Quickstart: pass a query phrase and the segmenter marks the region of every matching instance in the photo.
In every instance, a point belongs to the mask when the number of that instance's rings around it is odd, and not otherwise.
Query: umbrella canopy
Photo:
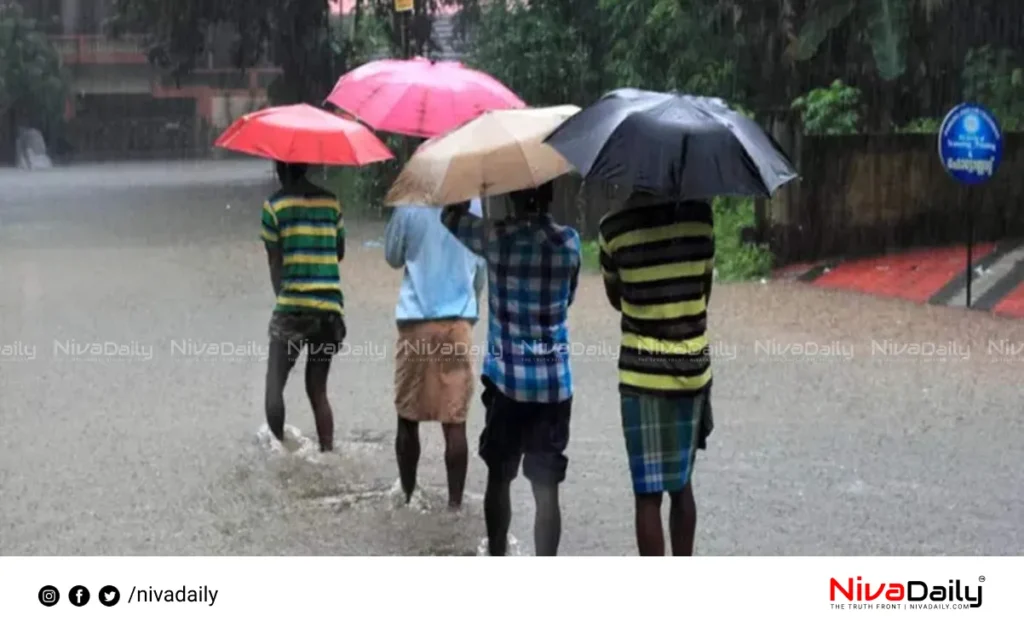
[[[428,141],[417,150],[394,183],[386,199],[387,205],[439,206],[536,187],[571,171],[572,167],[558,152],[543,143],[544,138],[560,124],[581,110],[575,105],[565,105],[556,107],[491,111],[486,113],[444,136]]]
[[[271,108],[245,115],[233,123],[214,144],[219,147],[284,162],[312,164],[360,166],[395,158],[389,149],[366,127],[354,121],[349,121],[318,108],[304,104]]]
[[[626,89],[620,89],[609,93],[555,130],[546,141],[568,160],[586,177],[598,178],[631,190],[648,192],[680,199],[705,199],[717,196],[770,196],[776,189],[797,177],[795,169],[780,146],[754,122],[729,108],[718,99]]]
[[[434,62],[421,58],[409,60],[383,60],[366,64],[341,77],[328,98],[328,102],[352,114],[375,129],[392,133],[423,138],[429,138],[446,133],[489,110],[525,107],[525,103],[500,82],[486,74],[466,67],[457,62]]]

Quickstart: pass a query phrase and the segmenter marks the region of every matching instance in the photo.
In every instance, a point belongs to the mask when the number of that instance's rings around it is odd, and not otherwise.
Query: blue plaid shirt
[[[568,309],[575,297],[581,261],[581,239],[574,229],[556,224],[548,214],[492,224],[466,213],[446,209],[441,219],[452,233],[470,250],[484,258],[488,266],[488,347],[482,371],[505,396],[517,401],[535,403],[557,403],[570,399],[573,394],[567,321]]]

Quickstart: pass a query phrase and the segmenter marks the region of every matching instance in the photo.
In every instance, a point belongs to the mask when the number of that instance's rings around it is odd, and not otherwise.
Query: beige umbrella
[[[572,167],[562,156],[542,141],[561,123],[581,110],[577,106],[566,105],[557,107],[499,110],[488,112],[445,135],[426,142],[416,151],[394,183],[385,200],[386,205],[439,206],[536,187],[571,171]]]

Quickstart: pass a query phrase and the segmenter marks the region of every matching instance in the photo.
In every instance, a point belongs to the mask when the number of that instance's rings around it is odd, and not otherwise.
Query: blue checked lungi
[[[621,410],[623,427],[632,481],[635,494],[678,493],[689,483],[701,437],[701,423],[707,391],[690,396],[621,395]]]

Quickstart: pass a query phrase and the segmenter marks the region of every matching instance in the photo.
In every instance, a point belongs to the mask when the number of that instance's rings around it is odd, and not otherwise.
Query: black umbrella
[[[718,196],[771,196],[775,190],[798,176],[782,148],[753,121],[729,108],[719,99],[627,89],[613,91],[560,125],[545,141],[559,152],[586,178],[597,178],[631,190],[644,191],[680,199],[706,199]]]

